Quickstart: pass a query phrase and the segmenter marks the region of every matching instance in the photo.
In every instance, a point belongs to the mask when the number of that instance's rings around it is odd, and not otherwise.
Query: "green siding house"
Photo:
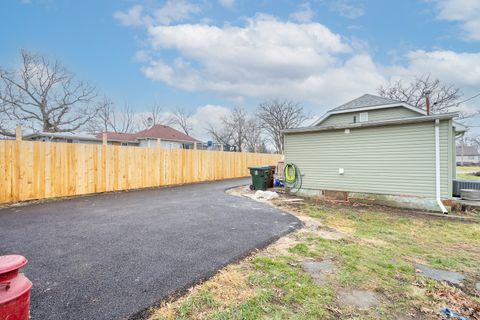
[[[447,211],[441,200],[452,199],[452,181],[455,176],[455,137],[464,132],[464,127],[455,122],[456,113],[438,114],[427,115],[425,111],[405,103],[367,94],[329,111],[310,127],[284,130],[284,142],[285,162],[296,164],[301,176],[300,193],[321,196],[327,191],[342,191],[350,197],[365,200],[373,200],[389,204],[434,210]]]

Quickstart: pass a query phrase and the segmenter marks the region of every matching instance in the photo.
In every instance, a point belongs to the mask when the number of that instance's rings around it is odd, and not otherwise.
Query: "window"
[[[356,123],[357,122],[357,118],[354,114],[353,119],[353,123]]]
[[[368,112],[361,112],[359,116],[359,120],[360,122],[364,122],[368,121]]]

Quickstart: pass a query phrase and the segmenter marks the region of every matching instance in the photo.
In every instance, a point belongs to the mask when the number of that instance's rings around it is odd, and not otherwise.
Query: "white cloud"
[[[350,19],[354,19],[364,15],[364,9],[360,6],[351,4],[349,1],[345,0],[336,0],[331,3],[330,8],[333,11],[338,13],[342,16]]]
[[[446,82],[453,83],[457,86],[466,87],[476,87],[480,86],[480,53],[460,53],[452,51],[441,51],[443,50],[431,51],[418,50],[411,51],[405,56],[408,60],[406,66],[394,67],[390,71],[398,77],[411,77],[425,74],[429,74]]]
[[[178,58],[171,62],[167,62],[161,59],[153,60],[143,70],[147,77],[164,82],[172,86],[186,90],[205,90],[218,92],[228,96],[253,96],[258,97],[284,95],[292,92],[291,88],[297,87],[303,92],[313,93],[316,99],[322,90],[317,85],[330,82],[324,76],[338,73],[347,74],[345,68],[356,64],[360,60],[365,64],[364,68],[375,67],[370,58],[360,55],[352,55],[352,48],[348,42],[319,23],[298,24],[290,22],[283,22],[274,17],[266,15],[259,15],[249,19],[244,27],[228,26],[221,27],[195,24],[183,24],[171,26],[160,26],[150,27],[148,31],[153,49],[160,52],[165,49],[178,51]],[[355,86],[365,88],[366,81],[359,81]],[[348,55],[347,59],[340,58],[341,55]],[[337,86],[341,88],[342,84],[338,82]]]
[[[232,8],[235,4],[235,0],[219,0],[220,5],[227,8]]]
[[[140,26],[144,24],[145,23],[144,18],[142,15],[143,10],[143,6],[139,5],[134,5],[136,6],[133,6],[125,12],[117,11],[114,13],[114,17],[118,20],[119,20],[122,25],[127,26]]]
[[[466,97],[476,92],[480,86],[480,53],[465,53],[442,50],[429,51],[413,50],[403,55],[391,65],[377,64],[368,52],[368,45],[364,45],[335,33],[320,23],[297,23],[290,21],[282,21],[275,17],[263,14],[258,14],[245,20],[245,25],[239,26],[232,25],[216,26],[202,23],[194,24],[187,23],[170,25],[154,24],[146,26],[149,46],[145,49],[148,54],[139,53],[137,58],[143,62],[142,71],[148,78],[185,91],[200,91],[216,93],[236,102],[251,97],[260,99],[287,98],[318,107],[333,107],[367,92],[374,93],[380,85],[399,79],[409,80],[428,73],[446,83],[451,83],[463,89]]]
[[[300,5],[299,4],[298,10],[290,15],[290,18],[301,23],[304,23],[311,22],[315,14],[316,13],[312,10],[309,2],[307,2]]]
[[[154,11],[153,15],[158,23],[163,24],[169,24],[175,21],[182,21],[187,19],[191,17],[191,15],[196,14],[200,12],[200,8],[196,5],[190,3],[184,0],[168,0],[163,7],[159,8]]]
[[[463,31],[464,31],[466,40],[480,40],[480,0],[435,0],[438,13],[437,18],[441,20],[459,22]]]
[[[189,91],[207,91],[216,92],[228,97],[256,97],[264,99],[275,97],[282,97],[311,102],[317,105],[333,106],[367,92],[375,93],[377,87],[389,80],[401,78],[410,79],[415,76],[429,73],[445,82],[451,82],[466,88],[480,85],[480,54],[458,53],[450,51],[412,51],[406,54],[404,65],[383,66],[375,63],[370,55],[365,52],[365,46],[359,46],[353,41],[349,41],[318,23],[301,24],[281,21],[274,17],[266,15],[259,15],[249,19],[244,27],[232,26],[221,27],[196,24],[183,24],[171,26],[156,26],[148,29],[153,50],[160,52],[165,49],[178,51],[177,58],[170,62],[160,59],[152,60],[143,69],[144,74],[151,79],[163,82],[173,87]]]
[[[390,81],[404,80],[408,82],[419,76],[430,74],[433,78],[437,78],[446,84],[450,84],[462,90],[463,96],[460,100],[464,99],[479,93],[480,83],[480,53],[465,53],[441,50],[432,51],[416,50],[407,53],[406,56],[407,61],[405,65],[397,65],[386,68],[385,73],[390,75]],[[476,99],[460,105],[458,110],[462,111],[466,114],[471,114],[480,111],[480,100]],[[478,117],[468,120],[466,123],[473,121],[479,121]]]
[[[125,12],[117,11],[114,13],[114,17],[126,26],[137,26],[166,25],[178,21],[183,21],[189,19],[191,16],[200,12],[200,7],[184,0],[167,0],[163,6],[156,8],[150,8],[146,9],[140,5],[134,5]]]

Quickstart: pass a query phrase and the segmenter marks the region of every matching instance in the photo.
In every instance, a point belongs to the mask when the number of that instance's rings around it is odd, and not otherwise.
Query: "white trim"
[[[398,103],[370,106],[366,107],[362,107],[351,109],[342,110],[336,111],[329,111],[322,116],[311,125],[312,126],[316,126],[325,120],[332,115],[339,114],[356,112],[370,110],[374,110],[387,108],[400,107],[404,107],[408,109],[416,112],[423,115],[427,115],[425,110],[412,106],[409,104],[402,102],[398,102]]]
[[[439,119],[435,119],[435,164],[436,186],[436,200],[441,210],[444,214],[448,214],[448,211],[443,204],[441,200],[441,179],[440,174],[441,176],[440,167],[440,146],[439,129],[440,123]]]

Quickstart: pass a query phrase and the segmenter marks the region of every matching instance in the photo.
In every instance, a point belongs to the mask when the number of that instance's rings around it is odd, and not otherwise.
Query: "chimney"
[[[425,91],[425,95],[426,105],[426,111],[427,115],[430,115],[431,112],[430,107],[430,100],[429,96],[431,92],[432,91]]]

